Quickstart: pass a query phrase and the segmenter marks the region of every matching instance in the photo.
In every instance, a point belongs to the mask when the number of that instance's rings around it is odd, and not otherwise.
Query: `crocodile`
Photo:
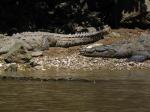
[[[111,58],[119,58],[117,59],[123,58],[127,58],[128,60],[129,61],[142,62],[146,60],[150,59],[150,34],[143,34],[138,38],[123,40],[121,40],[117,42],[113,42],[113,43],[107,45],[99,44],[95,44],[87,46],[83,46],[80,50],[80,54],[84,56],[94,57]]]
[[[103,38],[103,35],[107,34],[109,31],[110,30],[109,27],[106,27],[102,30],[98,31],[89,33],[85,33],[69,34],[60,34],[44,32],[28,32],[18,33],[13,35],[9,37],[10,36],[2,37],[0,39],[0,54],[7,53],[9,49],[17,43],[19,43],[30,51],[45,50],[46,50],[50,47],[69,47],[86,44],[94,42]]]
[[[43,46],[52,47],[67,47],[65,48],[70,47],[80,45],[91,43],[92,43],[103,38],[103,35],[107,34],[109,32],[105,30],[107,29],[99,31],[88,33],[84,33],[70,34],[66,35],[68,34],[58,34],[54,33],[40,32],[26,32],[19,34],[13,35],[12,37],[13,39],[22,40],[27,43],[34,48],[38,47],[37,46],[35,47],[35,44],[39,46],[39,44],[41,48]]]
[[[9,36],[4,37],[0,37],[0,55],[5,54],[5,58],[11,57],[9,56],[12,55],[11,58],[13,57],[17,57],[16,53],[23,53],[20,57],[22,58],[24,55],[25,54],[33,52],[32,54],[37,54],[41,55],[41,53],[36,53],[34,52],[48,50],[50,46],[51,47],[69,47],[86,44],[91,43],[103,38],[103,35],[107,34],[110,28],[106,27],[102,30],[98,31],[89,33],[71,34],[67,35],[68,34],[60,34],[44,32],[27,32],[15,34],[9,37]],[[11,62],[10,60],[9,62]]]

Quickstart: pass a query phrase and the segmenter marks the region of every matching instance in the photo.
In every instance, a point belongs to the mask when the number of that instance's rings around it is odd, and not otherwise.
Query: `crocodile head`
[[[80,54],[85,56],[98,57],[106,57],[111,58],[115,57],[116,53],[116,51],[117,50],[113,49],[113,47],[109,45],[95,44],[94,45],[86,46],[87,47],[82,47],[80,50]]]
[[[116,45],[118,44],[114,45],[115,44],[110,45],[94,44],[93,45],[87,46],[82,47],[80,50],[80,54],[84,56],[93,57],[97,57],[112,58],[128,58],[128,61],[142,62],[150,58],[150,54],[146,51],[142,51],[139,49],[135,49],[129,45],[125,44],[121,46]]]

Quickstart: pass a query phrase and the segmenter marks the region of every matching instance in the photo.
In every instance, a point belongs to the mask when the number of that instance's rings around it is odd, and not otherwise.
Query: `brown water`
[[[0,112],[150,112],[150,82],[142,80],[143,81],[124,80],[104,80],[93,82],[71,81],[51,81],[47,82],[33,81],[6,80],[4,81],[0,81]]]

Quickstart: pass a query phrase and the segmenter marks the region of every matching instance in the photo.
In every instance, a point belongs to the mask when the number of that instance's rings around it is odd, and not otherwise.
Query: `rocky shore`
[[[136,62],[138,63],[132,62],[128,62],[127,59],[119,59],[103,58],[85,57],[80,55],[79,50],[81,46],[77,46],[75,47],[65,48],[53,47],[49,48],[49,50],[44,51],[43,55],[36,57],[36,56],[32,58],[30,63],[25,64],[13,63],[7,63],[1,62],[0,65],[0,70],[3,71],[27,71],[35,71],[39,70],[44,71],[51,70],[52,68],[56,69],[75,70],[81,70],[90,71],[103,69],[116,70],[121,70],[125,69],[126,70],[130,70],[135,68],[142,69],[149,69],[150,67],[150,61],[148,60],[142,63]],[[150,33],[150,31],[149,30],[133,29],[121,29],[117,30],[112,30],[112,32],[104,37],[106,38],[95,43],[109,44],[115,41],[128,38],[136,38],[143,33]]]

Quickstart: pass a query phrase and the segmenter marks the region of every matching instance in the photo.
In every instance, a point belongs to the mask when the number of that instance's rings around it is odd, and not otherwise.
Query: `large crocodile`
[[[25,32],[20,34],[16,34],[12,36],[14,38],[12,39],[22,40],[27,43],[31,46],[35,44],[38,44],[39,47],[40,43],[44,48],[45,44],[49,44],[45,46],[52,47],[70,47],[80,45],[86,44],[94,42],[103,38],[103,35],[107,34],[109,31],[109,27],[105,27],[104,29],[99,31],[87,33],[83,33],[69,34],[60,34],[44,32]],[[35,46],[32,47],[36,48]]]
[[[109,28],[107,27],[106,26],[103,30],[89,33],[85,33],[69,34],[60,34],[44,32],[27,32],[15,34],[13,36],[9,37],[1,37],[0,40],[0,54],[7,53],[10,48],[17,43],[23,44],[21,45],[25,47],[29,50],[35,51],[38,50],[45,50],[49,48],[50,47],[69,47],[73,46],[86,44],[91,43],[103,38],[103,35],[107,34],[109,32]]]
[[[11,57],[15,58],[19,55],[19,57],[17,57],[23,59],[25,58],[24,55],[29,53],[34,52],[34,53],[32,54],[37,55],[42,53],[36,53],[33,51],[41,51],[46,50],[50,47],[69,47],[73,46],[86,44],[94,42],[100,39],[102,39],[104,34],[108,33],[109,29],[108,27],[107,27],[103,29],[103,30],[95,32],[90,33],[72,34],[68,35],[62,34],[49,33],[43,32],[26,32],[18,34],[14,34],[13,36],[9,37],[1,37],[0,40],[0,54],[6,54],[5,57],[5,59],[9,57],[9,58]],[[9,62],[13,62],[14,61],[10,61],[6,60]],[[20,54],[21,52],[21,56]],[[16,60],[18,59],[14,59]],[[19,51],[19,54],[18,53]]]
[[[124,40],[107,45],[99,44],[95,44],[88,46],[86,46],[82,47],[80,51],[81,55],[93,57],[97,57],[112,58],[128,58],[130,62],[131,61],[142,62],[146,60],[150,59],[150,34],[144,34],[142,35],[138,38],[134,39]]]

